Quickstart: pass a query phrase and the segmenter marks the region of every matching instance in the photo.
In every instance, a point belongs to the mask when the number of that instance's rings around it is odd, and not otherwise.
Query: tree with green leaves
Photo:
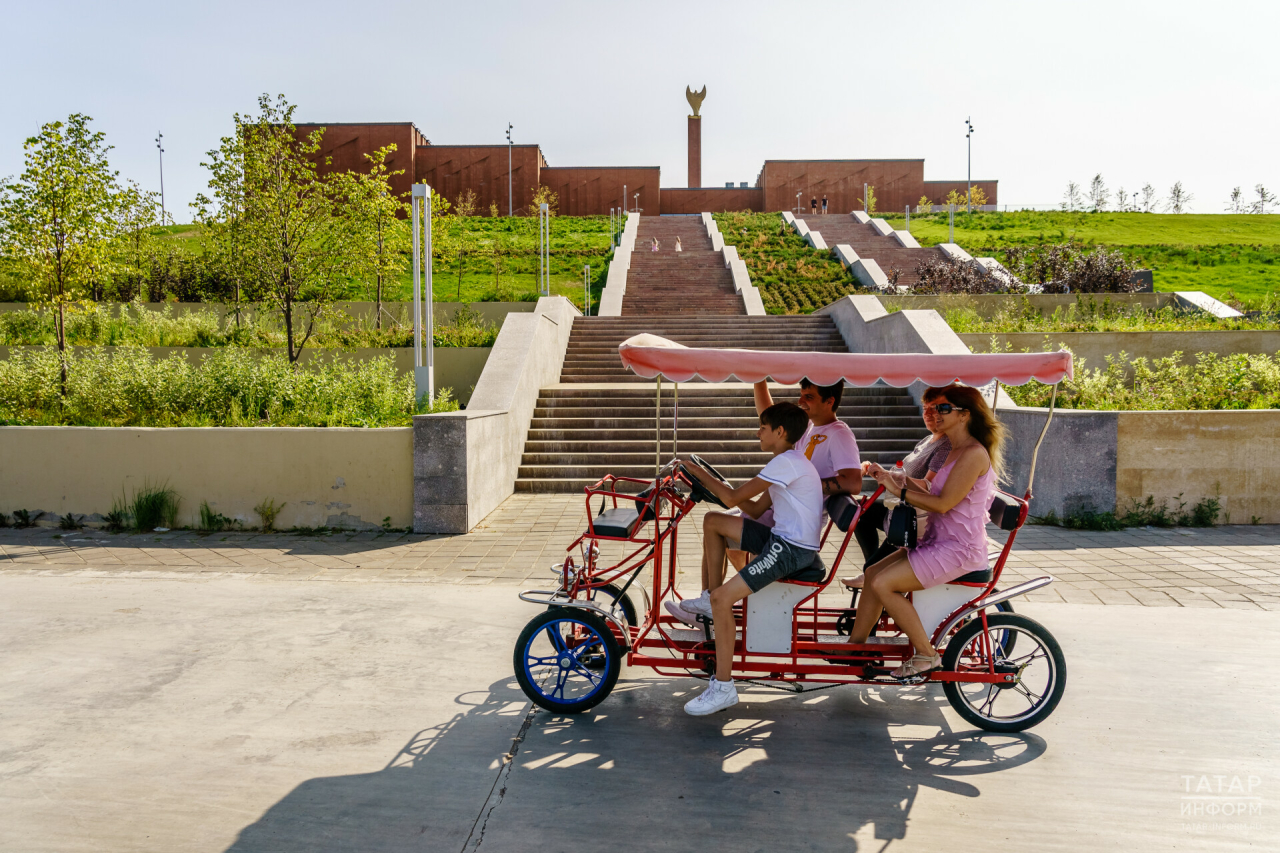
[[[65,120],[44,124],[39,134],[24,141],[24,171],[19,178],[0,180],[0,252],[29,269],[36,302],[48,305],[56,312],[56,339],[60,355],[62,394],[66,394],[67,374],[65,318],[67,306],[90,292],[94,282],[111,272],[113,243],[118,233],[115,215],[119,204],[117,174],[110,169],[104,133],[90,130],[91,117],[76,112]]]
[[[274,100],[265,94],[260,97],[257,117],[234,115],[235,135],[222,138],[219,148],[208,151],[211,198],[201,194],[195,201],[200,220],[210,227],[210,239],[223,242],[223,253],[234,239],[245,282],[255,296],[278,310],[285,332],[289,359],[295,365],[323,315],[340,294],[346,279],[358,270],[358,229],[352,227],[339,175],[321,175],[317,159],[324,128],[299,136],[292,120],[296,108],[281,95]]]
[[[374,283],[376,310],[375,328],[382,329],[383,295],[385,282],[396,278],[409,264],[411,249],[411,233],[401,214],[408,214],[408,205],[392,192],[389,178],[403,174],[404,170],[388,171],[386,158],[397,149],[391,144],[365,156],[370,165],[369,172],[345,172],[335,175],[339,193],[344,198],[354,237],[354,248],[357,252],[357,276]]]
[[[131,181],[117,191],[113,214],[115,225],[115,255],[117,263],[117,273],[133,278],[141,284],[157,269],[158,242],[151,229],[160,223],[158,193],[143,191],[136,182]],[[100,302],[104,296],[100,278],[93,283],[93,299]]]

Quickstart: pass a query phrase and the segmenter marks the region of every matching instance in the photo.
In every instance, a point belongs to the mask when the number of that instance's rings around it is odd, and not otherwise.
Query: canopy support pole
[[[1034,448],[1031,463],[1028,484],[1025,499],[1029,501],[1032,496],[1032,489],[1039,450],[1047,432],[1053,417],[1054,409],[1059,383],[1054,383],[1048,415],[1041,433]]]
[[[674,383],[673,394],[673,458],[678,458],[678,393],[679,383]]]
[[[660,373],[656,378],[656,386],[655,409],[656,421],[655,436],[656,440],[655,453],[655,483],[661,468],[661,388],[662,378]]]

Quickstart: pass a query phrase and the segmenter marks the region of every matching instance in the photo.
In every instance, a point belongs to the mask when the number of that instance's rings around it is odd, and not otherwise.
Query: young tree
[[[1154,212],[1156,204],[1156,190],[1149,182],[1143,186],[1141,193],[1141,212],[1148,213]]]
[[[353,231],[358,277],[374,282],[376,309],[375,329],[381,330],[383,296],[385,283],[396,278],[406,267],[410,260],[412,235],[400,215],[409,212],[406,204],[392,194],[389,178],[403,174],[404,170],[388,171],[385,159],[397,149],[393,143],[370,154],[363,155],[369,162],[369,172],[343,172],[335,176],[338,190],[345,201]]]
[[[110,170],[104,133],[89,130],[90,117],[79,113],[70,115],[66,122],[56,121],[43,125],[39,134],[24,141],[24,170],[19,178],[0,181],[0,243],[6,256],[30,269],[37,302],[49,305],[54,309],[62,394],[66,394],[67,376],[65,314],[67,305],[86,293],[96,278],[110,273],[113,241],[117,235],[116,213],[118,202],[117,173]]]
[[[1183,213],[1194,197],[1183,188],[1181,182],[1177,181],[1170,190],[1170,194],[1166,204],[1167,209],[1172,213],[1177,214]]]
[[[1275,194],[1268,192],[1262,184],[1255,185],[1255,192],[1257,199],[1249,207],[1249,212],[1257,214],[1265,214],[1267,211],[1267,206],[1275,204],[1277,198]]]
[[[1243,194],[1241,186],[1236,186],[1231,192],[1227,206],[1223,209],[1227,212],[1235,214],[1247,212]]]
[[[1088,198],[1094,212],[1100,212],[1106,209],[1110,194],[1100,173],[1097,173],[1091,181],[1088,193]]]
[[[1120,212],[1128,212],[1130,208],[1129,203],[1129,194],[1124,190],[1123,186],[1118,188],[1116,195],[1117,199],[1117,210]]]
[[[469,189],[460,195],[455,206],[455,214],[459,217],[469,217],[474,216],[477,209],[477,198],[476,194],[473,190]]]
[[[932,213],[933,205],[927,197],[928,196],[922,196],[917,203],[917,212],[921,214],[927,214]]]
[[[1080,188],[1078,184],[1073,181],[1069,181],[1063,198],[1062,207],[1063,211],[1075,211],[1082,203]]]
[[[530,188],[534,195],[528,209],[529,216],[536,217],[540,209],[540,205],[544,203],[548,205],[548,213],[551,218],[558,214],[558,195],[545,186]]]
[[[143,191],[135,182],[131,181],[118,191],[114,214],[115,219],[117,272],[136,280],[141,285],[150,275],[157,266],[158,245],[150,229],[160,223],[158,193]],[[99,302],[104,296],[101,277],[95,277],[92,286],[94,299]]]
[[[319,319],[340,293],[344,278],[358,269],[358,234],[351,226],[337,176],[322,177],[313,158],[319,151],[323,128],[299,138],[291,119],[296,108],[279,95],[274,103],[266,94],[260,96],[257,117],[234,115],[235,134],[222,140],[219,148],[208,152],[211,189],[219,204],[201,194],[196,200],[203,219],[216,219],[213,211],[222,205],[224,187],[229,193],[226,203],[230,212],[239,206],[238,227],[245,273],[251,287],[279,312],[285,331],[289,360],[296,365],[304,347],[316,331]]]

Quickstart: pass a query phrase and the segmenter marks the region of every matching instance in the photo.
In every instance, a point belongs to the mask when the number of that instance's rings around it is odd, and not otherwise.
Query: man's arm
[[[754,400],[758,415],[773,404],[773,401],[767,385],[767,380],[763,380],[754,384]]]
[[[681,461],[685,469],[695,477],[710,491],[728,507],[733,508],[767,491],[770,483],[758,477],[753,478],[745,483],[735,488],[725,486],[722,482],[715,478],[695,463]]]
[[[836,476],[822,479],[822,491],[824,496],[828,496],[841,493],[846,493],[854,495],[860,494],[862,487],[862,472],[860,468],[843,469],[838,471]]]

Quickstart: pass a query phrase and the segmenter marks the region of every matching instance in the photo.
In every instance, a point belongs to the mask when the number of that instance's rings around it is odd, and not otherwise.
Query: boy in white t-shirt
[[[703,555],[703,594],[697,598],[665,602],[670,613],[688,624],[697,624],[697,615],[712,617],[715,626],[716,672],[705,692],[686,704],[685,710],[692,715],[705,715],[730,707],[739,701],[731,675],[736,632],[732,605],[784,576],[807,579],[820,545],[823,502],[821,481],[812,462],[796,447],[809,419],[794,403],[779,403],[762,410],[757,434],[762,450],[774,455],[757,477],[734,489],[727,486],[695,464],[686,463],[684,468],[728,507],[743,506],[748,516],[709,511],[704,520]],[[726,547],[730,540],[748,544],[758,556],[729,581],[724,581]],[[770,528],[754,520],[766,509],[773,510],[773,524]],[[820,564],[814,571],[821,577]]]

